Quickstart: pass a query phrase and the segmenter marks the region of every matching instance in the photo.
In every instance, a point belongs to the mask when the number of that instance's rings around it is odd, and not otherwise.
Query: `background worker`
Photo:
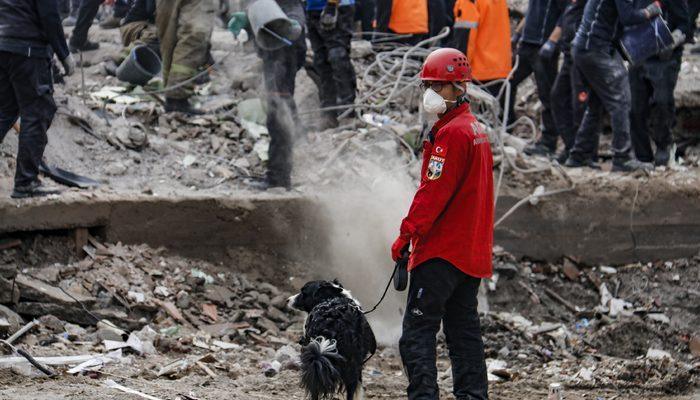
[[[262,190],[281,187],[288,190],[292,188],[291,181],[293,144],[296,138],[301,135],[302,125],[297,112],[297,108],[294,98],[296,73],[304,66],[307,52],[306,39],[303,28],[306,21],[304,8],[300,0],[275,0],[292,24],[286,38],[293,43],[273,50],[262,48],[256,40],[256,50],[262,61],[267,103],[267,126],[270,137],[269,157],[267,173],[264,182],[253,182],[252,186]],[[244,13],[239,12],[234,14],[229,26],[234,36],[239,37],[243,27],[250,31],[250,26]]]
[[[574,40],[572,53],[575,65],[582,75],[589,90],[587,107],[568,159],[565,165],[569,167],[597,167],[592,159],[598,143],[602,113],[604,109],[610,114],[613,135],[612,148],[614,152],[612,171],[630,171],[649,167],[635,159],[630,159],[630,87],[628,73],[621,56],[614,45],[620,22],[624,27],[640,24],[662,13],[659,3],[653,3],[642,10],[633,7],[631,0],[588,0],[584,10],[583,18]]]
[[[124,17],[122,25],[120,28],[120,34],[124,48],[121,53],[112,57],[112,59],[105,62],[104,67],[106,73],[112,76],[116,76],[118,66],[127,58],[134,47],[141,45],[146,45],[157,54],[160,55],[160,45],[155,24],[156,0],[135,0],[127,15]]]
[[[424,110],[439,117],[424,144],[420,186],[415,195],[407,216],[402,222],[399,236],[392,246],[392,257],[396,262],[412,246],[409,263],[410,285],[399,348],[409,381],[408,400],[430,400],[439,398],[436,362],[436,336],[443,323],[452,366],[455,398],[460,400],[488,398],[487,377],[477,304],[477,294],[481,279],[492,276],[493,215],[493,161],[488,137],[471,112],[465,96],[467,83],[471,80],[471,71],[465,55],[458,50],[445,48],[434,51],[426,59],[420,75],[425,89],[423,100]]]
[[[552,115],[554,119],[558,133],[561,137],[565,147],[557,157],[559,163],[564,164],[568,157],[585,110],[588,94],[580,74],[574,64],[571,52],[571,45],[581,21],[587,0],[570,0],[564,11],[555,30],[558,34],[549,36],[552,43],[556,39],[556,45],[561,51],[563,55],[562,63],[551,90],[551,98],[556,100],[551,103]],[[540,51],[540,57],[547,59],[553,57],[555,49],[554,45],[544,45]]]
[[[673,46],[660,54],[645,61],[640,65],[634,66],[629,69],[631,93],[631,139],[636,158],[642,162],[653,163],[657,166],[664,166],[668,164],[670,157],[670,147],[672,140],[672,129],[675,124],[675,103],[674,92],[680,70],[683,51],[683,43],[694,34],[694,22],[689,19],[688,5],[685,0],[664,0],[663,16],[673,34],[674,40]],[[654,152],[651,146],[652,139],[656,148]],[[641,5],[646,6],[647,1]]]
[[[455,22],[454,27],[454,39],[451,45],[466,54],[472,70],[472,75],[474,79],[485,85],[484,88],[490,92],[494,97],[498,95],[502,85],[498,84],[489,84],[490,81],[506,79],[512,68],[512,52],[510,38],[511,33],[508,7],[505,0],[458,0],[454,7]]]
[[[163,85],[177,88],[166,93],[165,112],[180,112],[192,115],[203,114],[189,103],[189,99],[194,93],[195,83],[189,81],[197,74],[198,68],[207,62],[212,31],[215,23],[218,4],[213,0],[156,0],[156,24],[160,45],[163,68]]]
[[[74,29],[69,42],[70,52],[75,53],[97,50],[99,47],[99,43],[89,41],[88,36],[89,30],[92,25],[101,5],[103,4],[105,0],[81,0]],[[117,0],[114,5],[114,14],[108,18],[100,25],[104,29],[118,28],[120,19],[127,14],[131,5],[129,0]]]
[[[517,45],[518,64],[511,80],[511,90],[509,116],[510,123],[515,120],[513,111],[517,97],[517,89],[520,84],[533,73],[537,89],[537,93],[542,106],[541,114],[542,126],[540,139],[534,144],[525,149],[526,154],[550,155],[555,152],[558,136],[551,110],[551,91],[553,83],[557,75],[558,65],[558,50],[548,58],[540,58],[540,50],[543,45],[551,46],[549,39],[564,8],[564,0],[530,0],[524,22],[520,30],[516,30],[515,41]]]
[[[412,39],[404,40],[409,43],[417,43],[423,35],[429,33],[429,25],[428,0],[377,0],[377,30],[380,32],[393,33],[401,35],[408,34],[413,35]]]
[[[56,111],[56,105],[53,98],[53,84],[51,66],[51,61],[55,53],[63,66],[65,75],[71,75],[75,69],[75,64],[69,52],[61,22],[57,0],[28,1],[22,0],[0,0],[0,143],[20,117],[21,121],[15,179],[12,197],[17,198],[44,196],[57,192],[43,187],[38,177],[39,168],[48,139],[47,133]]]
[[[320,79],[319,92],[320,102],[322,108],[353,104],[356,96],[356,78],[355,71],[350,58],[351,41],[354,30],[354,19],[355,13],[354,0],[307,0],[306,4],[308,35],[313,51],[313,66]],[[337,116],[346,110],[331,110],[323,112],[320,129],[326,129],[338,126]]]

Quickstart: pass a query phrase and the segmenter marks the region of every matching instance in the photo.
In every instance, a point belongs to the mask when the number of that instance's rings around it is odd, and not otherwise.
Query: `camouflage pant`
[[[216,16],[217,7],[214,0],[157,0],[156,23],[163,64],[163,79],[166,86],[176,85],[191,78],[206,61],[211,36]],[[193,94],[194,84],[190,83],[168,93],[167,97],[177,99],[187,99]]]
[[[138,21],[136,22],[132,22],[122,26],[120,29],[121,37],[124,49],[114,61],[119,64],[128,57],[133,48],[140,45],[146,45],[156,52],[158,54],[160,54],[160,49],[156,26],[146,21]]]

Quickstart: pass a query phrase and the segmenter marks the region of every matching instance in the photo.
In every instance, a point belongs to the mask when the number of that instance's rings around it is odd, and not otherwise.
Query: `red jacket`
[[[490,277],[492,273],[492,260],[494,209],[493,160],[488,137],[470,111],[469,105],[465,103],[448,112],[436,123],[431,132],[431,140],[424,143],[421,182],[407,216],[401,224],[401,236],[412,241],[412,252],[409,265],[409,270],[432,258],[442,258],[469,275],[480,278]]]

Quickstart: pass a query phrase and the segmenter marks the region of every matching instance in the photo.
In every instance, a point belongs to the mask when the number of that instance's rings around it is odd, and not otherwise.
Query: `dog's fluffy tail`
[[[329,399],[340,390],[342,389],[343,383],[341,376],[335,364],[337,362],[343,362],[344,358],[338,353],[335,340],[330,340],[322,337],[318,337],[310,342],[307,346],[303,348],[301,355],[302,369],[301,385],[307,392],[312,400]]]

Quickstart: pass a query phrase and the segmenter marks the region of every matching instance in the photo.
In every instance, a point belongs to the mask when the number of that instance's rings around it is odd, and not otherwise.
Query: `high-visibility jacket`
[[[411,240],[412,250],[409,262],[409,271],[430,259],[439,258],[447,261],[468,275],[479,278],[486,278],[492,276],[492,260],[494,209],[493,162],[489,139],[480,124],[471,113],[468,103],[464,103],[445,114],[433,127],[430,135],[431,139],[424,144],[420,186],[415,196],[407,216],[403,221],[400,230],[400,236]]]
[[[506,0],[457,0],[454,7],[456,29],[463,28],[470,29],[468,46],[466,54],[472,69],[473,78],[480,81],[487,81],[506,78],[512,67],[512,57],[510,19]]]
[[[429,32],[428,5],[428,0],[393,0],[392,5],[391,14],[388,27],[395,33],[402,34],[424,34]]]

